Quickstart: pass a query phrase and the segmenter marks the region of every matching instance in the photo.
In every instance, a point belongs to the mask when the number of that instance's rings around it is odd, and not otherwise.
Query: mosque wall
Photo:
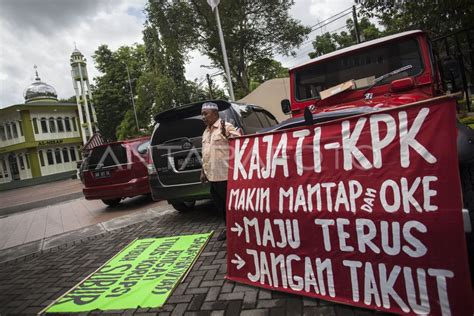
[[[39,141],[44,140],[58,139],[76,137],[80,137],[79,120],[76,114],[76,111],[72,110],[73,111],[31,111],[30,114],[32,127],[33,125],[34,138]]]
[[[0,147],[4,147],[21,143],[25,141],[21,117],[19,112],[12,112],[10,113],[5,113],[0,116]]]
[[[77,167],[77,161],[81,159],[80,156],[80,144],[75,144],[71,144],[59,146],[50,146],[39,149],[37,152],[40,164],[41,175],[47,175],[69,171],[75,170]]]

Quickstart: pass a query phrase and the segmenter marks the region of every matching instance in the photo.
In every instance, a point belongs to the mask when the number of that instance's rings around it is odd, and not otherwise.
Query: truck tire
[[[117,206],[120,203],[121,199],[122,198],[118,198],[114,199],[102,199],[102,202],[107,205],[113,207],[113,206]]]
[[[474,163],[459,166],[460,168],[460,172],[462,188],[463,198],[463,204],[464,208],[468,210],[471,223],[471,227],[474,228]],[[474,284],[474,233],[471,231],[470,233],[466,233],[466,242],[467,246],[468,256],[471,278],[471,283]]]
[[[172,201],[168,201],[168,203],[172,205],[174,209],[178,211],[179,212],[188,212],[193,210],[195,205],[195,201],[187,202],[186,201],[180,202]]]

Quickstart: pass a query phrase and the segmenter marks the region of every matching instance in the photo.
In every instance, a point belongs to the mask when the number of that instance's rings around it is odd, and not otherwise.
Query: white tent
[[[278,78],[269,80],[263,83],[259,86],[253,91],[242,99],[238,100],[238,102],[249,103],[261,106],[270,112],[276,117],[279,122],[289,118],[290,116],[283,114],[280,103],[282,99],[290,99],[290,85],[289,78]]]

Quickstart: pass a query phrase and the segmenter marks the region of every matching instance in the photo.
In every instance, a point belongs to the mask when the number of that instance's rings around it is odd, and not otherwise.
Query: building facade
[[[80,149],[83,143],[81,131],[81,123],[76,103],[62,103],[58,102],[56,91],[53,87],[41,81],[37,73],[35,82],[26,88],[24,93],[25,103],[13,105],[0,109],[0,184],[15,181],[62,173],[72,174],[76,169],[77,165],[76,161],[80,160]]]

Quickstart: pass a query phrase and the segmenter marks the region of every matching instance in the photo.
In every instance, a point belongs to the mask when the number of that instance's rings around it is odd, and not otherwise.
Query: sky
[[[68,98],[74,95],[74,91],[70,71],[69,59],[75,47],[86,57],[90,80],[101,74],[95,69],[92,55],[101,44],[106,44],[113,50],[125,45],[143,42],[142,33],[145,16],[143,11],[147,0],[0,0],[0,108],[24,102],[23,94],[26,87],[35,80],[34,64],[42,81],[51,85],[56,89],[59,98]],[[344,10],[354,5],[354,0],[296,0],[290,12],[291,16],[308,26],[313,26]],[[322,32],[335,30],[345,25],[344,21],[351,16],[348,15],[322,28],[317,28],[296,52],[296,57],[275,56],[286,67],[295,66],[308,60],[307,53],[312,51],[311,40]],[[186,67],[186,79],[202,82],[207,74],[215,71],[202,67],[210,64],[209,59],[198,52],[191,52],[189,61]]]

